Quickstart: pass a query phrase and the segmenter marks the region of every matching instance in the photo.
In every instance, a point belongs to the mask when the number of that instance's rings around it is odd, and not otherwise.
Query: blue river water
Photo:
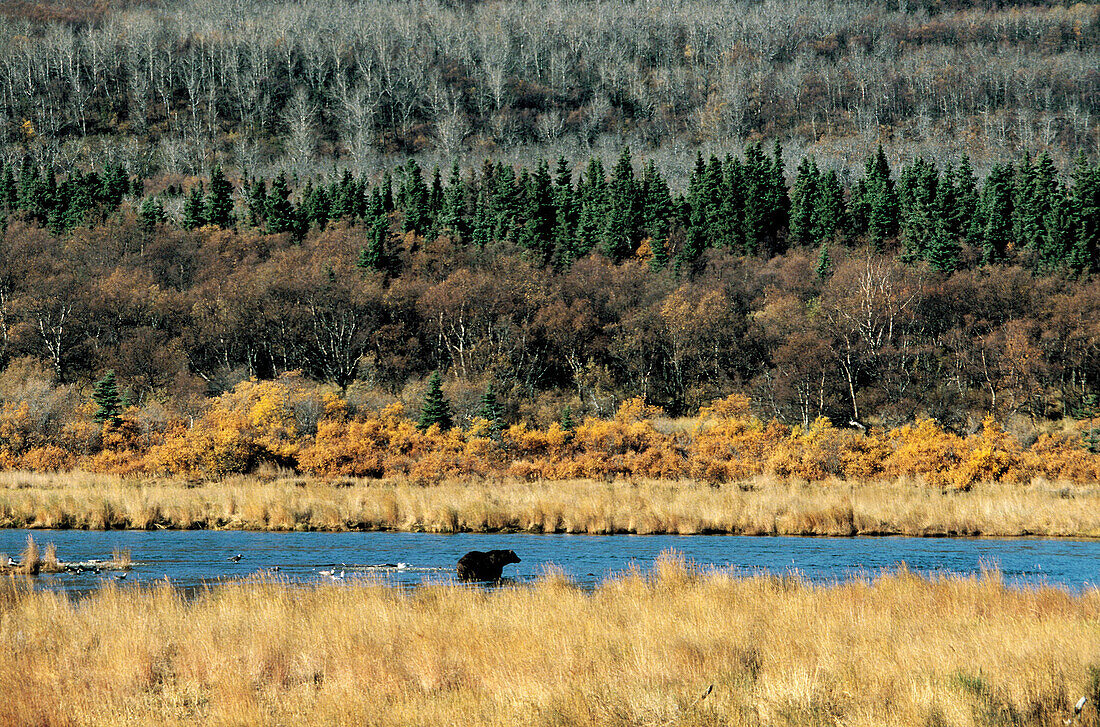
[[[454,580],[454,563],[469,550],[514,549],[523,562],[507,567],[504,575],[520,583],[537,577],[553,566],[583,586],[593,586],[634,566],[645,572],[663,552],[674,551],[701,568],[727,569],[737,574],[797,574],[816,583],[871,576],[896,569],[901,563],[919,575],[973,575],[985,568],[998,568],[1011,586],[1053,585],[1076,592],[1100,585],[1100,541],[1057,539],[864,538],[713,536],[617,536],[493,534],[439,534],[375,532],[314,533],[275,533],[232,531],[154,531],[0,530],[0,553],[18,558],[31,534],[40,548],[53,543],[61,562],[108,560],[114,549],[128,550],[134,565],[123,580],[116,579],[121,572],[100,568],[37,577],[35,587],[85,593],[109,581],[124,586],[167,580],[186,589],[267,572],[290,582],[353,582],[373,579],[403,587]]]

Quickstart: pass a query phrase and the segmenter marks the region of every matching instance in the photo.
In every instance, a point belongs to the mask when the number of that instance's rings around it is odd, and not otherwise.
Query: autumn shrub
[[[57,472],[70,470],[74,468],[76,463],[76,457],[70,452],[55,445],[44,445],[30,449],[18,458],[18,468],[43,472]]]
[[[968,450],[963,455],[956,469],[951,476],[951,480],[956,489],[968,489],[977,482],[1010,481],[1028,481],[1034,473],[1029,471],[1021,457],[1021,448],[1018,442],[1005,432],[1004,428],[994,420],[992,416],[988,416],[984,419],[981,431],[967,438],[964,443]]]
[[[957,485],[953,475],[965,452],[965,444],[958,436],[945,431],[933,420],[921,417],[915,423],[891,430],[889,437],[894,449],[885,462],[884,473],[893,476],[920,476],[933,486],[952,487]]]

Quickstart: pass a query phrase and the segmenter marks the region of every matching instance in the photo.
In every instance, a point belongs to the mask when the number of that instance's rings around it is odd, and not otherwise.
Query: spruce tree
[[[328,195],[330,202],[330,218],[335,220],[344,219],[350,219],[356,216],[356,200],[357,186],[351,172],[345,169],[339,182],[333,184]]]
[[[491,381],[487,386],[486,390],[480,398],[477,409],[475,411],[474,415],[489,422],[490,430],[493,435],[498,435],[505,425],[503,418],[504,412],[503,407],[497,398]]]
[[[820,174],[813,156],[803,157],[799,164],[792,193],[792,200],[789,232],[791,241],[798,246],[810,246],[817,242],[814,220],[818,204]]]
[[[15,209],[18,198],[18,192],[15,178],[11,166],[5,163],[0,168],[0,214],[8,214]]]
[[[466,191],[460,175],[459,168],[457,162],[452,165],[448,183],[444,192],[440,211],[438,217],[438,224],[440,231],[448,231],[455,237],[461,239],[465,238],[468,231],[465,222],[465,209]]]
[[[890,168],[883,149],[880,144],[875,155],[868,159],[865,166],[864,193],[866,198],[867,234],[873,250],[884,251],[886,241],[896,235],[898,227],[898,199],[894,183],[890,175]]]
[[[267,201],[264,217],[266,233],[275,234],[286,232],[298,232],[298,222],[294,207],[289,198],[290,194],[287,178],[285,172],[280,172],[273,181]]]
[[[572,174],[566,160],[563,155],[557,162],[554,175],[554,190],[555,224],[552,237],[554,267],[559,270],[567,269],[576,258],[574,242],[575,228],[577,221],[577,201],[572,182]]]
[[[982,238],[983,242],[983,263],[987,264],[1005,260],[1012,237],[1012,182],[1013,172],[1011,166],[995,165],[991,169],[985,181],[982,192],[982,207],[981,216],[983,220]]]
[[[214,225],[226,229],[232,227],[235,221],[233,211],[232,185],[226,178],[220,165],[215,166],[210,176],[210,186],[205,201],[204,216],[206,224]]]
[[[264,227],[269,203],[266,182],[262,179],[252,181],[247,190],[248,223],[250,227],[258,228]]]
[[[568,432],[571,432],[575,429],[576,425],[572,415],[571,407],[567,405],[562,410],[560,420],[560,424],[563,429]]]
[[[638,218],[638,197],[629,147],[624,146],[612,173],[608,193],[608,211],[600,237],[600,251],[613,262],[620,262],[633,252],[636,242],[636,230]]]
[[[118,391],[114,370],[108,370],[102,379],[96,382],[94,386],[92,397],[98,408],[92,419],[97,423],[102,424],[106,423],[110,426],[116,426],[121,422],[122,401]]]
[[[1076,221],[1076,229],[1072,237],[1069,264],[1072,269],[1081,273],[1087,273],[1100,267],[1100,162],[1089,167],[1082,152],[1077,157],[1073,174],[1073,184],[1071,196],[1073,207],[1073,217]]]
[[[421,169],[415,160],[410,159],[404,169],[404,176],[398,199],[400,205],[404,212],[404,232],[414,231],[422,235],[427,235],[430,222],[429,189],[423,178]]]
[[[591,157],[585,171],[578,185],[577,194],[579,205],[577,224],[575,229],[573,258],[577,259],[587,254],[594,248],[598,241],[605,223],[609,205],[607,183],[600,157]]]
[[[150,232],[155,229],[156,225],[165,223],[167,220],[164,208],[162,203],[158,197],[153,196],[144,199],[139,210],[139,218],[143,231]]]
[[[527,178],[525,194],[525,205],[523,225],[519,243],[522,247],[533,252],[539,261],[544,264],[550,260],[553,252],[553,237],[556,219],[552,181],[546,160],[540,160],[534,173]]]
[[[191,230],[201,227],[206,224],[204,198],[204,184],[200,181],[198,185],[193,186],[183,204],[181,226],[185,229]]]
[[[451,425],[451,413],[450,406],[443,394],[440,375],[438,371],[434,371],[429,379],[427,389],[418,422],[418,429],[426,430],[433,425],[437,424],[443,429],[449,429]]]
[[[813,225],[815,239],[823,241],[832,241],[848,225],[843,188],[836,170],[831,170],[820,178],[818,186],[818,194],[817,203],[814,210]]]

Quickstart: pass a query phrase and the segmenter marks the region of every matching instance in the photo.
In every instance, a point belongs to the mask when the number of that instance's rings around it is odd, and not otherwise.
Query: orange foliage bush
[[[822,417],[806,428],[757,419],[746,396],[731,395],[702,408],[692,428],[669,427],[661,410],[637,398],[624,401],[611,420],[588,417],[572,432],[555,423],[542,430],[521,422],[497,432],[488,420],[474,419],[467,428],[419,430],[401,403],[377,411],[354,413],[341,395],[290,374],[273,381],[245,381],[213,400],[194,418],[171,417],[162,409],[126,411],[118,424],[104,426],[92,422],[93,406],[78,407],[49,441],[27,403],[0,403],[0,467],[55,471],[78,467],[98,473],[169,475],[212,478],[251,472],[266,462],[320,477],[400,477],[427,484],[446,478],[509,476],[525,479],[619,478],[692,479],[717,485],[766,474],[809,481],[909,476],[943,489],[966,489],[983,480],[1026,483],[1037,477],[1078,482],[1100,481],[1100,456],[1087,452],[1078,433],[1044,434],[1030,447],[1023,446],[990,417],[976,434],[961,438],[926,417],[890,431],[839,429]]]

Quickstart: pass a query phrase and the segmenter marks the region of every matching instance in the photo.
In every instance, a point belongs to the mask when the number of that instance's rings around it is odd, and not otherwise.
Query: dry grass
[[[942,492],[913,479],[860,483],[832,480],[819,483],[787,483],[764,477],[718,488],[690,481],[514,481],[445,482],[428,486],[389,481],[237,478],[199,485],[173,480],[129,480],[115,476],[2,473],[0,477],[0,527],[63,528],[225,528],[286,531],[300,530],[509,531],[597,534],[616,533],[868,535],[872,534],[1100,537],[1100,487],[1037,481],[1028,486],[989,483],[977,485],[968,492]]]
[[[903,571],[868,581],[817,587],[790,577],[737,578],[724,573],[701,573],[667,555],[648,574],[628,573],[588,594],[552,572],[533,585],[492,591],[442,585],[406,592],[378,584],[294,587],[271,581],[251,581],[215,588],[189,601],[167,586],[145,590],[109,587],[77,603],[55,594],[0,588],[0,724],[41,725],[578,725],[1061,725],[1079,696],[1100,697],[1100,591],[1071,595],[1056,589],[1021,591],[1006,588],[995,572],[979,578],[927,581]],[[1076,724],[1097,725],[1094,701]]]

